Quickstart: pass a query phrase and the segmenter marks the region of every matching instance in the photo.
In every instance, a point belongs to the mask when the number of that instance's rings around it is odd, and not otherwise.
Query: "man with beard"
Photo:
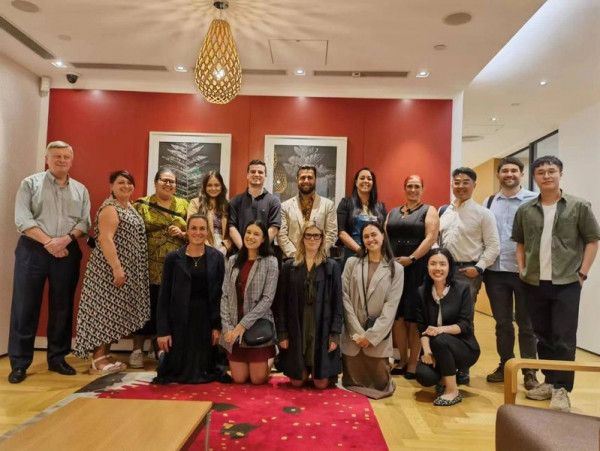
[[[500,254],[492,266],[485,271],[484,278],[485,286],[496,325],[496,345],[500,360],[499,367],[486,377],[488,382],[504,382],[504,365],[509,359],[514,358],[515,331],[513,324],[513,313],[518,326],[518,334],[520,354],[522,358],[536,358],[536,346],[537,342],[525,304],[524,288],[520,279],[516,253],[516,243],[511,239],[514,217],[519,206],[537,196],[537,194],[522,187],[521,182],[524,176],[524,164],[516,157],[505,157],[500,162],[497,169],[497,175],[501,188],[498,193],[487,198],[483,204],[495,215],[500,241]],[[529,390],[535,388],[538,384],[535,370],[523,369],[525,388]]]
[[[305,165],[298,169],[297,176],[298,195],[285,201],[281,206],[281,226],[278,236],[278,243],[286,258],[293,258],[296,251],[296,246],[300,238],[300,234],[305,221],[314,221],[318,227],[324,231],[325,246],[327,251],[333,246],[337,238],[337,219],[333,201],[320,196],[315,192],[317,171],[315,166]]]
[[[266,178],[266,166],[263,160],[254,159],[248,164],[247,173],[248,189],[242,193],[235,196],[230,202],[229,223],[229,235],[238,250],[242,248],[242,237],[248,224],[252,223],[257,220],[264,222],[268,228],[269,239],[272,242],[277,235],[281,222],[280,213],[281,205],[279,199],[275,196],[267,191],[263,186]]]

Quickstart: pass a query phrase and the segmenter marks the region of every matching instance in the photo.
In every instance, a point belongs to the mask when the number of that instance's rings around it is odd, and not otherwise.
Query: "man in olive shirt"
[[[32,362],[35,337],[38,325],[45,282],[49,284],[49,307],[47,334],[48,343],[47,360],[49,369],[64,375],[75,375],[75,370],[65,362],[65,357],[71,350],[73,302],[79,276],[81,252],[76,240],[88,233],[90,226],[90,202],[88,192],[84,185],[70,178],[68,174],[73,162],[73,150],[66,142],[56,141],[48,145],[46,155],[47,171],[31,175],[23,180],[17,194],[15,206],[15,223],[21,235],[15,253],[15,266],[8,351],[12,370],[8,377],[9,383],[21,383],[25,378],[27,369]]]
[[[563,166],[561,161],[553,156],[544,156],[534,161],[531,166],[533,177],[540,191],[539,197],[524,204],[517,210],[513,227],[512,239],[517,242],[517,260],[521,279],[525,284],[526,303],[534,331],[538,339],[537,351],[540,359],[575,361],[576,337],[581,289],[597,253],[600,230],[589,202],[563,193],[560,187]],[[531,399],[540,400],[551,399],[550,408],[565,411],[571,410],[568,393],[573,389],[574,372],[544,370],[545,383],[527,392],[526,396]]]

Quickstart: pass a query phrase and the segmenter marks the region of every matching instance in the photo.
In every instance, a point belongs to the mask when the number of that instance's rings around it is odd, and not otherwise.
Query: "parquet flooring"
[[[476,334],[482,350],[481,358],[471,370],[471,384],[467,387],[461,387],[464,399],[461,404],[447,408],[433,407],[432,402],[435,396],[433,389],[423,389],[414,381],[407,381],[401,376],[396,377],[397,389],[392,397],[371,403],[390,450],[494,450],[494,428],[496,411],[503,401],[503,384],[490,384],[485,381],[485,376],[495,368],[498,362],[495,348],[494,319],[476,312]],[[13,385],[6,382],[10,367],[8,358],[0,358],[0,435],[21,424],[90,382],[96,377],[87,373],[88,363],[70,356],[66,359],[79,371],[76,376],[66,377],[47,371],[44,352],[36,352],[33,364],[28,372],[28,377],[24,383]],[[600,381],[595,373],[577,373],[574,391],[571,396],[573,407],[572,412],[600,416]],[[600,362],[600,357],[578,349],[577,360],[584,362]],[[549,403],[526,400],[521,386],[516,403],[544,407]],[[146,370],[152,369],[153,362],[146,360]],[[127,354],[120,354],[119,359],[126,361]]]

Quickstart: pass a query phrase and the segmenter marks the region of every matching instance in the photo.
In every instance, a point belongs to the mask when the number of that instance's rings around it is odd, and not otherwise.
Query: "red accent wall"
[[[108,193],[108,174],[116,169],[128,169],[136,179],[135,197],[143,195],[147,182],[149,131],[212,133],[230,133],[232,137],[232,159],[229,190],[231,197],[246,188],[245,174],[247,162],[253,158],[264,158],[264,135],[347,136],[347,157],[346,190],[350,192],[355,171],[366,165],[376,172],[380,200],[390,209],[404,202],[402,182],[410,174],[418,172],[425,180],[424,201],[437,206],[449,202],[452,100],[409,100],[240,96],[227,105],[214,105],[205,101],[200,95],[52,89],[50,95],[48,141],[63,140],[73,145],[75,154],[72,176],[87,186],[92,200],[92,220],[99,205]],[[45,306],[37,335],[45,336],[47,312]],[[88,254],[84,249],[85,257],[82,266],[82,279]]]

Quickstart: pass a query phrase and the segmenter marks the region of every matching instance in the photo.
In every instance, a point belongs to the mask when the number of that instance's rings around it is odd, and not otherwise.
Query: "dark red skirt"
[[[274,345],[262,347],[241,347],[235,343],[232,350],[232,353],[227,352],[228,359],[233,362],[253,363],[260,362],[266,362],[271,358],[275,357],[275,347]]]

